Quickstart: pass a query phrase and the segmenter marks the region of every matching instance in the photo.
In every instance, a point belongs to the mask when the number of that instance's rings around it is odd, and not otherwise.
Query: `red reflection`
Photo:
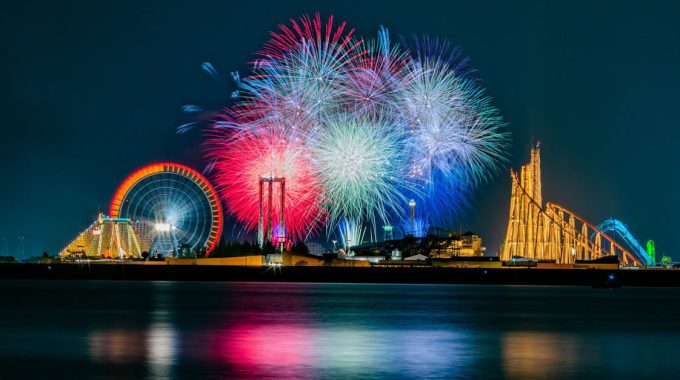
[[[318,352],[318,346],[312,329],[301,326],[289,325],[239,324],[213,335],[211,345],[211,355],[215,361],[232,364],[245,369],[257,369],[261,367],[279,367],[312,366],[317,362]]]

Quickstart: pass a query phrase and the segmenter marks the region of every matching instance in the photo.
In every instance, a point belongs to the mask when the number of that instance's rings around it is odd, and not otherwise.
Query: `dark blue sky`
[[[512,131],[511,165],[518,167],[526,158],[532,136],[543,141],[544,199],[560,203],[596,224],[608,217],[620,217],[640,240],[655,238],[658,252],[678,256],[680,241],[677,237],[680,183],[677,173],[679,160],[680,60],[680,6],[675,2],[573,1],[378,1],[304,1],[200,2],[165,1],[149,4],[142,2],[21,2],[0,5],[0,129],[0,238],[6,238],[12,255],[19,235],[26,237],[26,255],[57,251],[105,209],[119,182],[137,167],[158,160],[173,160],[202,169],[199,132],[176,136],[175,127],[186,119],[179,108],[185,103],[214,107],[226,104],[233,85],[227,78],[230,70],[246,71],[246,63],[266,40],[268,31],[304,13],[334,14],[366,36],[384,24],[393,35],[429,34],[444,37],[462,48]],[[503,238],[508,211],[510,182],[505,172],[477,193],[476,206],[460,224],[481,234],[492,252]],[[208,60],[226,77],[216,82],[198,68]]]

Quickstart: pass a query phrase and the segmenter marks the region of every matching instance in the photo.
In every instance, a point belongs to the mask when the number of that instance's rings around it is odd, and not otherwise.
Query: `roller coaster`
[[[617,256],[624,266],[642,266],[651,265],[652,261],[636,240],[620,221],[608,220],[597,227],[563,206],[549,202],[544,207],[542,203],[540,159],[540,147],[538,143],[531,151],[531,159],[529,163],[522,166],[519,174],[511,170],[512,188],[508,228],[500,255],[502,260],[508,261],[518,257],[555,262],[559,264],[572,264],[579,260],[592,260],[608,256]],[[631,249],[625,248],[615,240],[617,233]]]
[[[625,224],[618,219],[610,218],[598,225],[598,229],[606,233],[615,240],[618,235],[629,248],[632,254],[636,256],[638,260],[646,265],[655,265],[654,261],[648,254],[646,250],[642,247],[638,241],[630,232]]]

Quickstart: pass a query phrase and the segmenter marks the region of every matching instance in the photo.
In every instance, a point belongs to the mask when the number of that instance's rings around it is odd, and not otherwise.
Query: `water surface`
[[[628,288],[608,290],[579,287],[546,287],[435,285],[140,282],[79,281],[0,281],[2,300],[0,304],[0,378],[223,378],[514,378],[518,379],[547,378],[678,378],[680,355],[680,290],[671,288]]]

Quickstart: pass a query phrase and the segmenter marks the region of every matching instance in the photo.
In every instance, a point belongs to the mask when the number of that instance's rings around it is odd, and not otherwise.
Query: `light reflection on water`
[[[146,336],[147,360],[152,377],[164,378],[168,377],[171,373],[172,366],[174,366],[177,359],[178,349],[178,340],[177,333],[170,324],[160,322],[152,324]]]
[[[313,377],[332,374],[337,371],[346,375],[365,376],[382,372],[395,372],[402,376],[421,377],[425,374],[452,374],[463,365],[466,358],[462,334],[441,330],[358,330],[350,327],[325,329],[291,325],[252,325],[240,324],[213,336],[214,359],[232,367],[239,376],[255,376],[269,373],[284,377],[295,377],[301,374]]]
[[[577,367],[580,353],[587,350],[587,346],[580,348],[576,339],[568,335],[540,332],[510,332],[503,335],[502,339],[503,371],[510,376],[518,378],[543,378],[550,377],[555,368],[572,370]]]
[[[167,378],[172,376],[172,369],[176,362],[179,351],[178,347],[179,343],[178,333],[172,323],[172,313],[170,306],[172,299],[172,284],[165,282],[157,282],[152,284],[152,288],[158,289],[153,295],[153,308],[151,312],[151,321],[150,326],[146,333],[146,358],[149,368],[150,377],[157,378]]]
[[[133,362],[144,356],[145,348],[144,336],[133,330],[112,329],[110,330],[96,330],[89,333],[88,341],[90,357],[94,362],[104,363],[108,362],[117,364]]]
[[[185,378],[224,377],[253,378],[536,378],[673,378],[675,361],[680,354],[680,291],[673,289],[636,289],[604,290],[558,287],[444,286],[313,284],[48,282],[0,281],[7,293],[0,311],[0,365],[6,377],[44,377],[47,367],[51,377],[71,378],[76,371],[82,377],[115,378]],[[31,365],[38,360],[46,366]]]

